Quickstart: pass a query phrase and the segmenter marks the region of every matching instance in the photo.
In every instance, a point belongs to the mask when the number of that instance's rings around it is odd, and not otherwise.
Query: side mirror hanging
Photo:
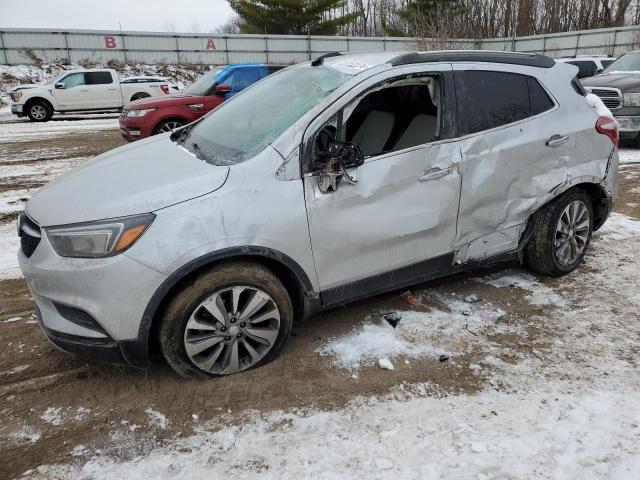
[[[336,142],[329,146],[327,154],[327,158],[325,166],[320,172],[319,181],[319,188],[322,193],[328,193],[336,191],[341,181],[344,180],[351,184],[358,183],[345,169],[358,167],[364,163],[364,156],[359,146],[355,144],[347,142]]]

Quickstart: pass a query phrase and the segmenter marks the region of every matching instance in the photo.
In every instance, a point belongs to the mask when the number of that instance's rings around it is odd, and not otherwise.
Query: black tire
[[[158,123],[153,130],[154,134],[167,133],[183,126],[187,124],[187,122],[175,118],[170,119],[166,119]]]
[[[293,316],[293,309],[290,297],[282,282],[268,269],[258,264],[243,261],[220,264],[188,280],[182,285],[180,290],[171,300],[165,310],[158,329],[159,344],[164,357],[173,370],[181,376],[187,378],[202,378],[224,376],[203,370],[191,361],[185,349],[185,329],[191,316],[204,300],[210,297],[213,293],[222,289],[239,285],[248,285],[262,290],[272,298],[279,310],[280,318],[279,328],[276,339],[270,349],[258,362],[240,371],[245,371],[265,364],[275,359],[281,352],[291,332]]]
[[[531,239],[524,249],[525,263],[533,270],[544,275],[555,276],[560,276],[570,273],[580,264],[588,248],[592,236],[594,216],[591,198],[585,191],[579,188],[573,188],[539,210],[532,218],[533,226],[533,233]],[[574,202],[579,202],[585,207],[588,214],[588,230],[586,234],[586,240],[580,254],[572,261],[565,263],[561,262],[558,257],[556,243],[556,236],[560,218],[567,207]]]
[[[53,114],[53,110],[51,106],[48,102],[40,100],[36,100],[28,103],[25,108],[27,115],[32,122],[47,122],[52,118]]]
[[[130,100],[131,101],[140,100],[138,99],[146,98],[150,97],[150,94],[142,92],[141,93],[137,93],[132,96]]]

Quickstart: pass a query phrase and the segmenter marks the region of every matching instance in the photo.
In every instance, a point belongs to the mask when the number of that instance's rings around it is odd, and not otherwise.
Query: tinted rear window
[[[593,76],[597,73],[597,66],[594,61],[580,60],[582,61],[574,61],[566,62],[579,68],[578,77],[581,78],[585,78]]]
[[[85,72],[86,83],[90,85],[103,84],[109,84],[113,82],[112,78],[111,73],[107,72]]]
[[[547,93],[536,79],[532,77],[528,77],[531,108],[531,115],[533,116],[553,108],[554,104],[553,102]]]
[[[458,93],[458,115],[461,133],[473,133],[498,127],[519,121],[553,108],[554,104],[537,80],[525,75],[502,72],[488,71],[465,71],[456,73],[456,89]]]

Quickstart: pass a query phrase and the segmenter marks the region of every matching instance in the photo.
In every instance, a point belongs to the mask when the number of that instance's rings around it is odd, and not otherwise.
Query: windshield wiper
[[[170,140],[171,140],[179,144],[183,143],[187,138],[188,134],[195,124],[196,123],[193,123],[186,126],[179,130],[174,131],[170,136]]]

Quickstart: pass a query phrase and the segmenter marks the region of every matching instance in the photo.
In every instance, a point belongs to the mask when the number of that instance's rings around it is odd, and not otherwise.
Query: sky
[[[123,30],[194,32],[208,32],[223,24],[230,19],[233,13],[226,0],[185,0],[181,1],[171,0],[0,0],[0,28],[48,28],[118,30],[121,26]]]

